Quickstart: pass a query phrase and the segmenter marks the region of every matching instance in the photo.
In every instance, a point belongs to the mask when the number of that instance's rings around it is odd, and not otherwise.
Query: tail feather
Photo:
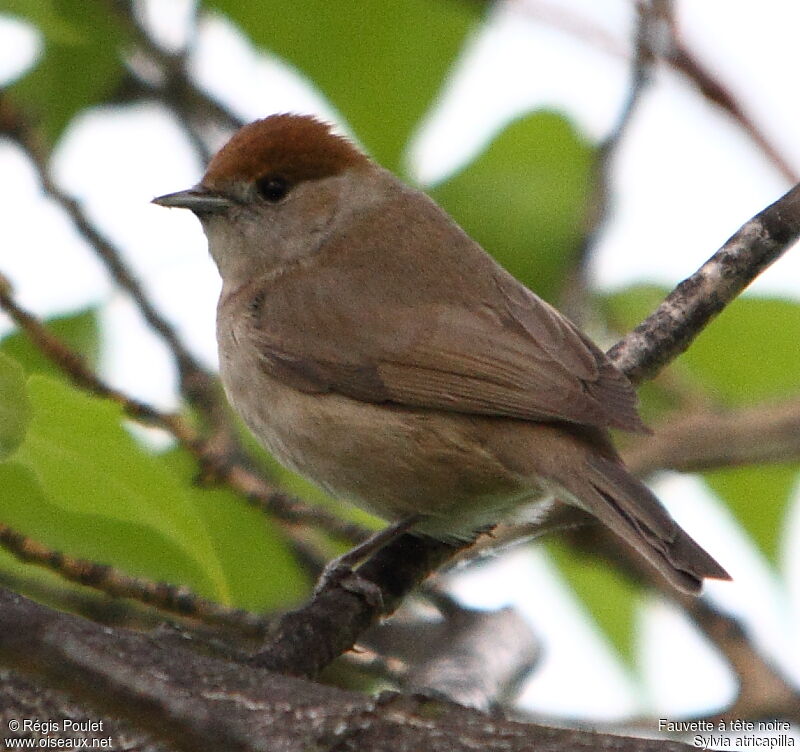
[[[681,591],[693,594],[700,592],[704,578],[730,580],[728,573],[675,522],[653,493],[627,471],[621,461],[593,453],[587,459],[588,474],[580,482],[582,487],[577,489],[574,477],[567,487],[580,506],[603,522],[614,532],[640,553],[671,583]]]

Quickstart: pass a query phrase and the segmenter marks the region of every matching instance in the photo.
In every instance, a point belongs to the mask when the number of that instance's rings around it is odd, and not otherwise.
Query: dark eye
[[[257,193],[265,200],[274,203],[280,201],[288,192],[290,187],[288,181],[280,175],[269,174],[261,177],[256,180],[255,185]]]

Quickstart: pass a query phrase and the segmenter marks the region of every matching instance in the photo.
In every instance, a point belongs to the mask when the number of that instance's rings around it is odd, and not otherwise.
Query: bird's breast
[[[251,339],[238,323],[222,319],[218,326],[221,377],[229,400],[264,447],[284,465],[311,480],[336,497],[345,498],[386,519],[397,519],[417,512],[442,520],[442,530],[456,530],[456,538],[485,524],[483,517],[496,518],[498,510],[531,493],[531,485],[509,470],[484,444],[481,436],[485,419],[436,411],[410,409],[359,401],[334,393],[312,393],[301,391],[268,373]]]

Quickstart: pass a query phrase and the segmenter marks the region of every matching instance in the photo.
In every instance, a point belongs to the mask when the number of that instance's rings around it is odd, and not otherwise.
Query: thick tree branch
[[[376,553],[358,569],[358,576],[378,587],[381,594],[380,602],[344,588],[340,582],[331,581],[307,603],[277,620],[260,652],[253,659],[254,664],[282,673],[314,678],[334,659],[351,648],[357,640],[380,616],[392,613],[411,590],[459,550],[470,544],[455,546],[431,539],[404,534]]]
[[[90,723],[98,720],[90,716],[87,710],[66,693],[36,683],[29,678],[6,669],[0,669],[0,739],[15,739],[15,734],[10,731],[14,724],[27,720],[33,722],[57,721],[62,729],[58,735],[35,730],[25,731],[21,728],[16,738],[30,740],[41,749],[49,742],[63,740],[64,748],[71,749],[92,749],[94,741],[112,742],[106,749],[133,752],[169,752],[173,748],[168,747],[129,725],[113,719],[102,718],[102,730],[93,733]]]
[[[100,626],[69,615],[54,612],[14,594],[0,591],[0,662],[69,692],[71,697],[95,712],[124,720],[172,749],[195,752],[277,752],[300,752],[311,749],[364,752],[392,749],[396,752],[473,752],[478,749],[488,752],[526,752],[535,748],[553,752],[602,749],[621,752],[680,752],[691,748],[683,744],[521,724],[435,700],[388,694],[375,698],[205,657],[172,644],[164,645],[150,636]]]

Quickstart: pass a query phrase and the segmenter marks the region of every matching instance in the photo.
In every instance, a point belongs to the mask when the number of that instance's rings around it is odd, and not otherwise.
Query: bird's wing
[[[271,284],[269,292],[260,299],[256,321],[247,329],[266,372],[295,388],[311,392],[335,392],[361,401],[535,420],[557,420],[637,431],[645,429],[635,409],[636,395],[627,379],[590,340],[559,313],[493,264],[491,285],[483,288],[484,299],[468,297],[468,303],[447,300],[447,294],[407,296],[422,302],[403,303],[396,286],[372,285],[369,277],[357,278],[346,271],[319,271],[323,278],[315,279],[313,270],[298,276],[286,275]]]

